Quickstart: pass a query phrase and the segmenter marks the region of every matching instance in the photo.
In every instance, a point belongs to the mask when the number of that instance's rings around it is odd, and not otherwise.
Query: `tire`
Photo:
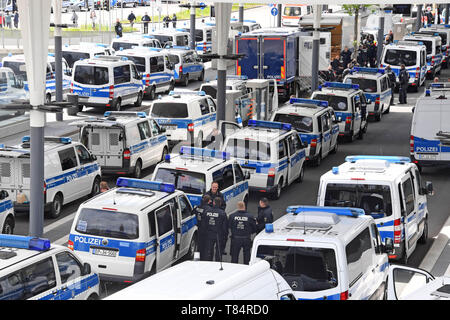
[[[203,132],[199,132],[199,133],[195,142],[195,146],[201,148],[202,148],[203,144]]]
[[[175,87],[175,83],[176,82],[172,81],[171,80],[169,88],[167,92],[168,93],[171,91],[173,91]]]
[[[198,246],[197,241],[197,233],[195,233],[192,238],[190,243],[188,251],[184,257],[182,257],[186,260],[193,260],[194,256],[194,254],[196,251]]]
[[[14,218],[11,216],[10,216],[6,218],[2,231],[2,234],[13,234],[15,223]]]
[[[138,159],[135,166],[133,174],[133,177],[137,179],[140,179],[142,175],[142,163],[140,159]]]
[[[296,183],[300,183],[303,182],[304,176],[304,166],[302,165],[299,177],[295,180]]]
[[[375,116],[375,120],[378,122],[381,121],[382,113],[381,111],[379,114]]]
[[[164,162],[165,161],[165,157],[168,153],[168,151],[166,147],[164,147],[161,158],[161,162]]]
[[[198,76],[198,81],[204,81],[204,70],[202,70],[202,71],[199,77]]]
[[[187,87],[189,83],[189,75],[187,74],[183,76],[182,81],[182,85],[185,87]]]
[[[98,295],[94,293],[95,294],[91,294],[87,299],[88,300],[99,300],[99,296]]]
[[[400,259],[400,263],[405,264],[403,265],[407,265],[408,261],[408,257],[406,251],[406,245],[404,242],[403,248],[404,246],[404,250]]]
[[[150,100],[154,100],[156,97],[156,88],[153,86],[152,86],[149,93],[149,98]]]
[[[119,97],[118,99],[114,101],[112,105],[112,109],[115,111],[121,111],[121,101]]]
[[[277,200],[281,197],[282,185],[283,180],[281,178],[279,182],[277,185],[276,189],[272,194],[271,196],[273,200]]]
[[[336,142],[334,147],[331,151],[332,154],[336,154],[338,150],[338,139],[336,139]]]
[[[143,93],[141,92],[139,92],[137,98],[136,102],[134,104],[135,107],[140,107],[142,104],[143,97]]]
[[[315,165],[313,166],[319,167],[321,163],[322,157],[322,153],[320,150],[318,157],[314,160],[313,164]]]
[[[386,114],[389,114],[390,112],[390,104],[384,113]]]
[[[96,195],[100,193],[100,178],[96,177],[93,183],[93,184],[90,195],[90,197],[94,197]]]
[[[358,138],[360,140],[362,140],[364,136],[364,133],[363,128],[360,128],[358,135],[357,139]]]
[[[423,233],[419,239],[418,242],[421,244],[426,244],[428,241],[428,221],[429,220],[425,219]]]
[[[82,112],[84,108],[84,105],[78,105],[78,112]]]
[[[57,193],[54,198],[53,202],[52,202],[50,211],[48,212],[48,216],[53,219],[58,218],[60,215],[62,210],[63,204],[63,197],[61,193]]]

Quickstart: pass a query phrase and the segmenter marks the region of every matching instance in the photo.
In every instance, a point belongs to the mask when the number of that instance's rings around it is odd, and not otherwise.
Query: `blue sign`
[[[204,10],[206,8],[206,4],[204,3],[200,3],[199,5],[201,6],[201,10]]]
[[[271,10],[271,14],[274,16],[277,16],[278,14],[278,9],[275,7],[274,6]]]

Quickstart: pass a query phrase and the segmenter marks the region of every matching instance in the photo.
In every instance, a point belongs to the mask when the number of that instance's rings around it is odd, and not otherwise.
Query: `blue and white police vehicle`
[[[18,79],[14,73],[11,68],[5,67],[0,67],[0,102],[3,104],[13,103],[12,102],[17,99],[25,99],[29,96],[29,92],[24,89],[24,84],[22,80]]]
[[[72,68],[75,62],[79,60],[93,58],[98,55],[108,55],[106,56],[114,55],[114,50],[110,48],[105,44],[97,43],[81,42],[80,44],[74,45],[66,45],[62,47],[62,55],[65,60],[70,68]]]
[[[136,107],[141,106],[145,88],[142,82],[142,77],[133,62],[125,57],[113,56],[98,56],[91,59],[77,61],[74,65],[71,86],[71,93],[77,94],[80,112],[84,106],[110,109],[113,111],[120,111],[123,106],[132,104]]]
[[[175,189],[174,185],[145,180],[119,177],[117,181],[116,187],[100,194],[80,205],[74,218],[68,241],[68,247],[78,254],[81,258],[90,263],[93,269],[98,272],[101,280],[125,283],[132,283],[169,267],[180,258],[185,257],[192,259],[197,243],[197,221],[190,202],[184,192]]]
[[[189,83],[189,81],[195,79],[199,81],[203,81],[205,76],[205,69],[204,64],[202,60],[198,55],[196,51],[191,49],[188,47],[181,47],[173,46],[175,47],[170,47],[165,50],[168,54],[169,60],[174,66],[174,77],[177,83],[179,83],[186,87]]]
[[[387,253],[392,248],[391,240],[384,246],[374,219],[364,213],[363,209],[341,207],[291,206],[286,209],[286,214],[270,224],[266,224],[266,228],[254,237],[250,264],[257,263],[260,259],[269,261],[271,268],[278,272],[290,285],[297,299],[304,300],[345,300],[349,299],[362,300],[372,299],[377,300],[383,299],[385,290],[389,266]]]
[[[194,34],[195,32],[195,40],[196,50],[198,54],[204,54],[211,53],[212,49],[212,40],[213,34],[215,27],[215,23],[209,22],[201,24],[196,24]],[[183,27],[183,30],[190,33],[190,26],[186,27]]]
[[[118,51],[122,50],[131,49],[134,47],[158,48],[162,48],[160,41],[154,37],[149,35],[137,34],[130,34],[123,37],[118,37],[113,39],[110,46],[113,50]]]
[[[367,105],[368,115],[375,118],[378,121],[380,121],[383,113],[389,113],[393,94],[389,78],[383,69],[373,68],[354,67],[348,75],[346,75],[343,81],[344,83],[355,84],[359,85],[359,88],[363,91],[367,101]]]
[[[449,62],[450,50],[449,52],[450,46],[450,25],[443,25],[445,26],[437,25],[428,25],[428,26],[420,28],[419,32],[416,32],[416,34],[423,34],[434,35],[438,34],[441,38],[441,43],[442,47],[441,49],[443,57],[442,60],[442,68],[448,68]]]
[[[44,137],[44,204],[48,217],[57,218],[60,214],[63,205],[79,199],[89,195],[94,195],[100,191],[101,169],[95,157],[79,142],[74,142],[68,137],[52,137]],[[30,200],[30,135],[22,138],[22,144],[17,146],[0,146],[0,190],[7,190],[14,204],[15,211],[28,211],[31,205]]]
[[[131,174],[136,178],[140,178],[143,170],[163,160],[169,150],[166,136],[164,130],[157,124],[155,120],[150,118],[143,112],[132,112],[122,111],[116,112],[106,111],[103,118],[95,118],[76,121],[69,124],[79,127],[79,140],[96,158],[101,167],[102,174],[115,174],[124,175]]]
[[[222,150],[230,154],[232,158],[236,159],[245,171],[250,174],[249,185],[250,190],[267,194],[277,200],[281,195],[282,189],[288,186],[295,181],[300,182],[303,180],[306,143],[302,142],[297,131],[295,131],[291,124],[278,122],[255,120],[252,119],[248,121],[248,126],[240,129],[237,124],[222,122],[222,126],[230,124],[236,126],[236,130],[229,134],[222,128],[223,141]]]
[[[66,247],[53,244],[47,239],[28,236],[8,235],[0,235],[0,300],[94,300],[99,299],[99,276],[93,272],[89,264],[84,262]]]
[[[9,194],[6,190],[1,190],[0,193],[0,233],[5,234],[12,234],[14,230],[15,225],[15,221],[14,208],[13,202]]]
[[[196,146],[202,146],[204,141],[211,136],[216,127],[216,105],[213,99],[202,91],[171,91],[168,96],[162,98],[154,101],[149,110],[149,114],[162,128],[166,129],[166,134],[170,144],[175,144],[179,142],[194,142]]]
[[[409,158],[396,156],[369,156],[346,156],[346,162],[336,167],[321,176],[317,199],[317,204],[323,206],[341,206],[359,208],[363,209],[365,214],[373,217],[380,231],[381,238],[383,242],[388,238],[394,239],[394,251],[388,256],[392,260],[401,260],[405,265],[418,243],[426,243],[428,238],[428,222],[429,214],[427,204],[427,195],[433,195],[433,188],[431,182],[427,182],[425,187],[417,167]]]
[[[170,47],[174,46],[185,47],[190,45],[190,33],[181,28],[166,28],[158,30],[149,30],[149,35],[153,37],[159,41],[162,47]]]
[[[159,49],[139,47],[136,47],[132,49],[122,50],[117,52],[116,55],[128,58],[129,60],[133,61],[138,71],[142,77],[142,82],[145,86],[145,95],[149,97],[152,101],[155,99],[157,93],[168,92],[172,91],[175,85],[174,70],[174,65],[169,62],[168,54],[164,51],[160,51]]]
[[[297,131],[302,141],[308,145],[305,151],[306,155],[306,160],[311,162],[316,165],[320,165],[322,159],[331,153],[336,153],[338,148],[339,125],[335,122],[335,116],[333,108],[329,106],[327,101],[314,100],[310,99],[291,98],[289,102],[274,112],[271,119],[273,121],[291,124],[293,128]]]
[[[249,176],[245,174],[238,162],[230,158],[230,154],[220,151],[182,146],[178,154],[171,154],[166,156],[166,160],[158,164],[155,169],[152,178],[153,181],[173,184],[179,190],[183,191],[188,197],[192,205],[196,206],[201,204],[201,199],[203,195],[210,190],[212,182],[217,182],[219,185],[219,190],[222,194],[226,203],[225,211],[229,215],[237,210],[237,203],[240,201],[248,202]]]
[[[368,120],[367,101],[363,92],[357,84],[347,84],[336,82],[325,82],[318,90],[313,92],[311,98],[315,100],[327,101],[329,106],[333,108],[336,120],[339,125],[339,137],[345,138],[350,141],[353,141],[355,137],[362,139],[367,130],[368,124]]]

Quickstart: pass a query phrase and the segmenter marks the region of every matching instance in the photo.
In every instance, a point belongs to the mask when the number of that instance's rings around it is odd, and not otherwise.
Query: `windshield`
[[[89,53],[78,52],[74,52],[64,51],[62,53],[63,58],[65,59],[68,64],[70,68],[72,68],[75,62],[82,59],[89,59],[90,57]]]
[[[312,117],[304,116],[293,114],[287,114],[279,113],[274,116],[274,121],[291,124],[294,128],[295,129],[300,132],[312,132],[313,130],[313,121]]]
[[[347,98],[347,97],[323,94],[318,94],[314,95],[313,99],[327,101],[329,105],[330,106],[336,111],[345,111],[348,109]]]
[[[357,84],[359,85],[359,88],[368,93],[376,93],[377,91],[377,81],[373,79],[369,79],[358,77],[348,77],[346,81],[346,83]]]
[[[76,226],[75,230],[80,233],[103,237],[110,237],[122,239],[137,239],[139,236],[139,229],[138,216],[134,214],[120,212],[107,210],[102,210],[85,208],[81,210]]]
[[[300,291],[313,292],[335,288],[338,284],[338,274],[336,264],[336,257],[334,249],[322,248],[300,247],[261,245],[257,249],[257,257],[268,261],[273,269],[279,273],[288,283],[294,291]]]
[[[139,44],[138,43],[120,42],[114,42],[112,46],[115,51],[119,51],[121,47],[123,50],[130,49],[135,46],[139,46]]]
[[[108,67],[87,66],[79,65],[75,67],[74,76],[74,81],[81,84],[96,85],[102,85],[109,83]]]
[[[227,144],[225,151],[229,153],[231,157],[250,160],[263,161],[270,161],[270,144],[268,143],[246,139],[230,139]]]
[[[326,188],[325,201],[325,206],[351,207],[364,209],[365,213],[372,216],[376,219],[392,215],[392,204],[390,187],[387,185],[357,184],[347,184],[329,183]]]
[[[17,78],[22,80],[25,81],[27,80],[27,76],[26,71],[21,71],[20,69],[22,65],[23,67],[21,68],[25,69],[25,63],[23,62],[6,61],[3,63],[3,67],[7,67],[12,69]]]
[[[154,103],[151,112],[151,116],[153,117],[176,118],[187,118],[188,116],[187,104],[185,103]]]
[[[206,190],[205,189],[205,175],[200,173],[183,170],[163,168],[159,168],[156,173],[154,181],[162,182],[171,184],[175,185],[175,188],[182,191],[186,193],[195,194],[204,194]]]
[[[395,66],[399,66],[403,64],[407,67],[411,66],[415,66],[417,63],[417,55],[416,51],[405,50],[389,49],[386,52],[384,59],[384,64],[394,65]]]
[[[126,56],[126,57],[134,63],[136,67],[139,72],[144,73],[146,72],[145,67],[146,67],[145,63],[145,59],[144,57]]]

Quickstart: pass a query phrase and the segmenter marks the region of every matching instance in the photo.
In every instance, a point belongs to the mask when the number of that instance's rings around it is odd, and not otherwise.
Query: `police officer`
[[[409,73],[407,72],[404,64],[401,64],[399,76],[399,81],[400,85],[399,90],[399,104],[406,104],[407,102],[407,91],[409,80]]]
[[[256,220],[257,224],[257,232],[259,232],[265,229],[265,224],[268,223],[272,223],[273,221],[273,216],[272,209],[269,204],[269,202],[267,198],[264,197],[260,199],[258,209],[258,215]]]
[[[204,223],[206,235],[205,233],[205,255],[207,261],[213,261],[213,257],[215,256],[215,261],[220,261],[222,252],[225,247],[226,241],[228,234],[228,220],[225,211],[221,209],[222,201],[220,197],[216,197],[213,201],[213,208],[209,209],[205,214],[203,223]]]
[[[237,205],[238,211],[230,215],[229,220],[229,225],[231,232],[231,240],[230,249],[231,259],[231,263],[238,263],[239,259],[240,250],[243,249],[244,264],[249,264],[252,244],[251,235],[257,231],[256,221],[252,215],[246,211],[246,207],[244,201],[239,201]]]
[[[205,213],[212,210],[212,198],[208,195],[203,195],[202,200],[200,206],[194,207],[194,214],[196,215],[197,221],[198,231],[199,237],[198,246],[198,250],[200,253],[200,260],[206,260],[205,253],[206,232],[205,221]]]
[[[394,73],[389,65],[387,67],[386,65],[385,71],[388,77],[390,82],[390,86],[392,91],[391,105],[395,104],[394,103],[394,91],[396,84],[396,77],[395,73]]]
[[[217,197],[221,198],[222,202],[222,203],[221,207],[224,211],[226,207],[226,203],[223,195],[219,190],[219,184],[217,181],[213,181],[210,189],[206,194],[210,196],[213,201],[216,197]]]

